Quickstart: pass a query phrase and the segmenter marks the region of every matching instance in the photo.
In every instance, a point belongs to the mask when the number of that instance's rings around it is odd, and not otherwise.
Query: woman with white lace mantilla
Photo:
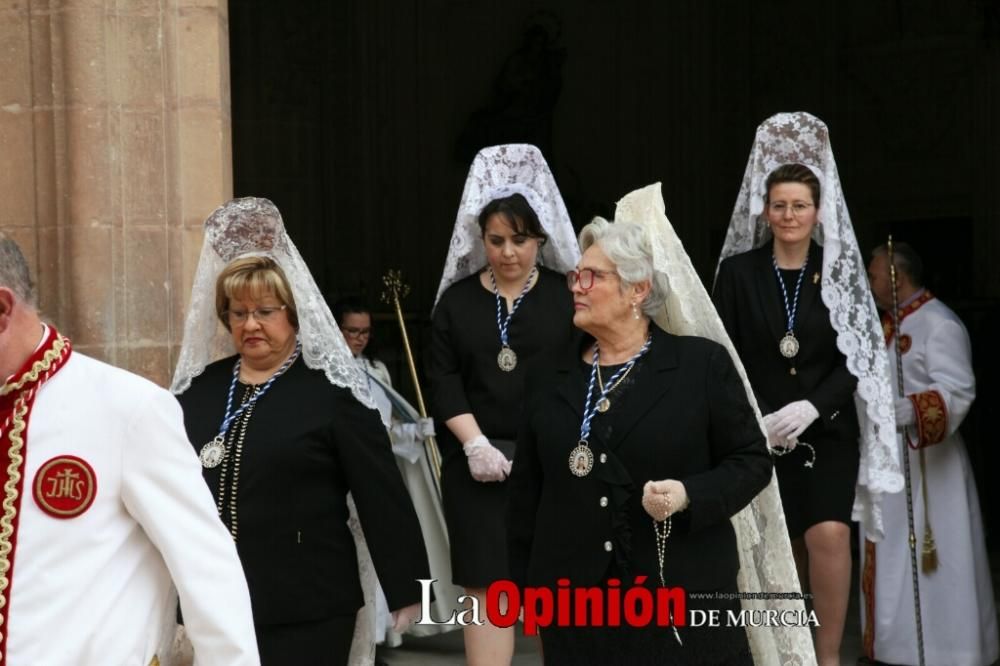
[[[680,587],[688,592],[687,609],[739,615],[738,580],[742,560],[732,519],[772,481],[772,465],[764,438],[734,361],[724,345],[700,335],[674,335],[663,328],[671,318],[686,320],[680,301],[701,299],[700,312],[711,313],[711,304],[699,282],[692,293],[670,280],[668,269],[679,274],[687,260],[656,260],[653,216],[667,226],[658,184],[631,194],[619,203],[614,224],[598,218],[580,232],[581,260],[567,278],[574,300],[574,324],[579,330],[574,342],[529,376],[526,392],[527,409],[511,479],[508,531],[512,575],[518,585],[556,588],[559,579],[568,579],[572,587],[632,587]],[[643,626],[551,626],[540,629],[546,664],[753,664],[746,628],[733,623],[695,627],[686,616],[670,618],[678,626],[667,628],[651,621]],[[574,607],[568,617],[577,617],[582,608]]]
[[[894,427],[884,347],[880,343],[880,323],[864,281],[864,266],[847,213],[824,123],[801,112],[774,116],[760,126],[724,248],[713,294],[718,311],[743,362],[760,407],[772,449],[788,528],[805,588],[807,578],[817,614],[816,647],[819,664],[838,664],[851,580],[850,521],[876,504],[880,493],[896,488],[889,446]],[[855,404],[855,393],[868,399]]]
[[[574,265],[578,254],[569,217],[548,166],[538,149],[529,145],[506,145],[483,149],[475,158],[466,182],[433,315],[432,344],[428,375],[431,383],[433,410],[442,451],[442,499],[449,532],[453,582],[480,599],[480,607],[485,609],[485,588],[493,581],[509,577],[504,526],[507,485],[518,421],[522,410],[525,372],[540,358],[564,347],[571,335],[572,304],[562,275]],[[470,664],[509,664],[514,648],[514,628],[500,628],[488,624],[464,628],[466,655]]]
[[[387,434],[346,345],[302,258],[286,234],[278,210],[267,199],[237,199],[216,210],[205,223],[205,241],[192,292],[182,348],[172,387],[183,408],[187,433],[201,459],[206,482],[215,497],[219,514],[235,541],[248,582],[262,664],[347,664],[355,629],[355,614],[363,604],[357,557],[348,525],[347,493],[351,491],[398,630],[402,630],[419,612],[420,589],[416,579],[428,577],[428,563],[418,521],[394,460]],[[366,640],[356,664],[372,664],[374,641]]]

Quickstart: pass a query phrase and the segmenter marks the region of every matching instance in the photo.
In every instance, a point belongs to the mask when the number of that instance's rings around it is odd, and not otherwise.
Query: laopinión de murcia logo
[[[559,579],[555,589],[548,587],[518,587],[512,580],[497,580],[487,588],[486,609],[481,608],[477,597],[462,594],[455,600],[465,608],[454,611],[449,618],[433,618],[431,611],[431,589],[437,579],[418,579],[422,592],[420,625],[484,625],[483,612],[493,626],[510,627],[522,619],[524,635],[536,635],[539,628],[554,626],[562,627],[647,626],[654,623],[663,627],[707,627],[738,626],[742,627],[819,626],[815,611],[799,608],[743,608],[739,611],[718,609],[688,608],[689,594],[681,587],[645,587],[647,576],[636,576],[632,585],[624,588],[619,579],[609,579],[606,586],[572,587],[568,578]],[[794,600],[809,598],[798,592],[776,593],[712,593],[691,593],[693,599],[739,599],[751,601]]]

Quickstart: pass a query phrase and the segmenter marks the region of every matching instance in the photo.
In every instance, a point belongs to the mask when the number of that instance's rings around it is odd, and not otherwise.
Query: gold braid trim
[[[31,368],[27,371],[15,382],[6,384],[0,387],[0,397],[5,396],[14,391],[18,390],[28,383],[37,381],[41,373],[48,371],[51,367],[53,362],[62,355],[64,348],[68,344],[68,340],[60,334],[53,342],[51,348],[44,353],[43,357],[34,363]]]
[[[34,363],[17,381],[5,384],[0,390],[0,396],[5,396],[30,384],[34,384],[24,391],[16,399],[12,419],[13,426],[9,432],[10,443],[6,453],[10,461],[7,467],[8,479],[4,485],[3,514],[0,518],[0,643],[3,639],[4,617],[2,610],[7,606],[7,590],[9,586],[10,555],[12,548],[13,522],[17,515],[18,485],[21,479],[21,468],[25,459],[20,453],[24,446],[23,432],[26,426],[25,418],[39,379],[44,374],[50,371],[55,361],[68,351],[68,339],[58,335],[51,348],[44,353],[42,358]],[[5,658],[0,652],[0,663]],[[0,439],[4,434],[0,430]]]
[[[929,517],[930,511],[927,484],[925,453],[926,449],[922,447],[919,451],[919,456],[922,492],[924,507],[924,534],[922,550],[921,570],[926,574],[936,571],[938,567],[938,557],[936,545]]]

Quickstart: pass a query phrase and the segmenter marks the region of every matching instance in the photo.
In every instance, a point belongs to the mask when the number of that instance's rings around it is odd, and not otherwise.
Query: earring
[[[631,304],[634,319],[639,319],[640,317],[639,311],[636,302],[633,302],[632,305]]]

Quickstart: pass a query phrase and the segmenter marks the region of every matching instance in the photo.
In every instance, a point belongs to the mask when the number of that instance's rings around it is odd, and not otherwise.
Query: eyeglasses
[[[273,321],[277,313],[287,308],[287,305],[258,308],[254,310],[227,310],[225,313],[231,325],[243,324],[246,323],[249,317],[253,316],[256,321],[261,324],[265,324]]]
[[[366,328],[348,327],[344,327],[340,330],[347,336],[355,338],[364,337],[370,337],[372,328],[368,327]]]
[[[798,201],[800,202],[793,202],[790,207],[792,212],[793,217],[797,218],[804,214],[810,209],[814,207],[814,204]],[[768,204],[769,211],[774,215],[783,216],[789,207],[789,203],[782,201],[776,201]]]
[[[602,280],[609,276],[615,275],[615,271],[605,271],[585,268],[578,271],[573,269],[566,274],[568,288],[572,290],[575,284],[579,283],[581,289],[587,291],[593,287],[595,279]]]

